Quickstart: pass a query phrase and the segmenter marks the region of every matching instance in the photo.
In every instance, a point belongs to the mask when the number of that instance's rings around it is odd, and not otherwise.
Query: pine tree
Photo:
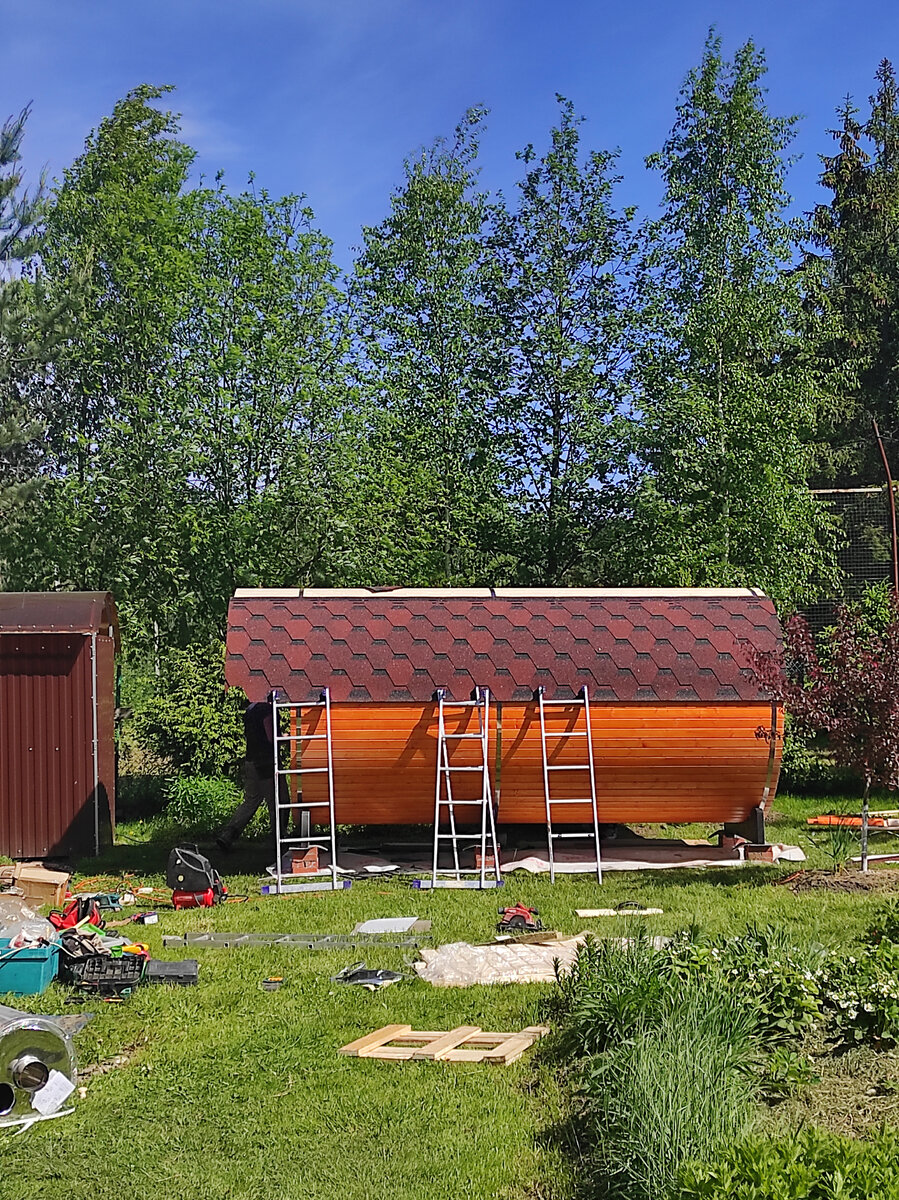
[[[889,441],[899,436],[899,110],[899,87],[893,67],[885,59],[876,72],[877,90],[870,98],[870,115],[864,119],[848,97],[839,112],[840,126],[833,134],[839,146],[835,154],[823,157],[822,185],[833,194],[829,203],[817,206],[813,213],[812,241],[823,256],[818,285],[809,293],[814,316],[820,331],[816,339],[818,366],[827,382],[832,403],[827,438],[818,468],[820,477],[844,487],[881,481],[882,469],[871,426],[874,418]]]

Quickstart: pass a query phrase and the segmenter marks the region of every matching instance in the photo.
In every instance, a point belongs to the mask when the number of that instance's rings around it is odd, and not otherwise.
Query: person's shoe
[[[217,847],[224,853],[230,853],[232,847],[232,843],[222,835],[214,837],[214,841]]]

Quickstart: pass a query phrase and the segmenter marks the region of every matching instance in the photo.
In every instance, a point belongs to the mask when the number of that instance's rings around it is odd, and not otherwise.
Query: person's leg
[[[229,849],[231,845],[251,820],[262,803],[267,800],[268,792],[272,791],[270,786],[267,790],[265,785],[270,782],[261,777],[255,765],[248,760],[244,760],[242,767],[242,779],[244,794],[244,799],[215,839],[220,848]]]
[[[264,781],[266,786],[265,797],[268,808],[271,830],[274,838],[276,825],[275,790],[273,778]],[[287,782],[283,777],[279,779],[279,803],[284,806],[290,803],[290,797]],[[282,809],[280,816],[281,824],[281,838],[289,837],[290,828],[290,811]]]

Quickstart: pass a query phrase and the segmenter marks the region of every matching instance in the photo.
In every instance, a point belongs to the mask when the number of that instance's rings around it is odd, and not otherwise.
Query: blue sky
[[[406,156],[439,134],[448,134],[469,104],[485,104],[491,111],[482,148],[482,179],[487,186],[511,189],[516,175],[514,152],[530,141],[540,147],[555,116],[555,92],[562,92],[589,119],[583,135],[590,148],[621,147],[622,201],[650,209],[656,197],[656,181],[643,170],[643,157],[659,147],[671,124],[677,92],[688,69],[699,60],[707,28],[716,24],[729,54],[749,36],[767,51],[769,98],[773,111],[804,115],[795,149],[804,156],[790,177],[799,208],[808,209],[817,199],[818,154],[828,150],[834,110],[847,92],[865,102],[880,58],[899,60],[899,7],[894,0],[755,0],[624,0],[236,0],[0,0],[5,65],[0,76],[0,119],[33,101],[25,149],[27,167],[56,174],[79,153],[87,132],[137,83],[176,84],[172,106],[183,113],[184,136],[199,152],[198,167],[211,178],[222,167],[232,188],[242,187],[250,170],[272,193],[304,192],[345,266],[362,225],[382,218]]]

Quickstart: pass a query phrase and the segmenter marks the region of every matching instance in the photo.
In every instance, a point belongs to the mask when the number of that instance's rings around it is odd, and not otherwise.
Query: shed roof
[[[488,686],[497,700],[530,701],[535,688],[545,686],[549,698],[574,696],[586,684],[593,700],[618,702],[757,701],[764,698],[751,665],[753,651],[774,652],[779,646],[780,628],[772,601],[757,589],[392,589],[238,590],[229,607],[226,678],[256,701],[277,686],[296,702],[306,701],[327,685],[334,701],[429,702],[439,686],[460,700],[475,686]]]
[[[75,633],[113,636],[118,647],[119,641],[118,617],[112,593],[106,592],[0,592],[0,633]]]

